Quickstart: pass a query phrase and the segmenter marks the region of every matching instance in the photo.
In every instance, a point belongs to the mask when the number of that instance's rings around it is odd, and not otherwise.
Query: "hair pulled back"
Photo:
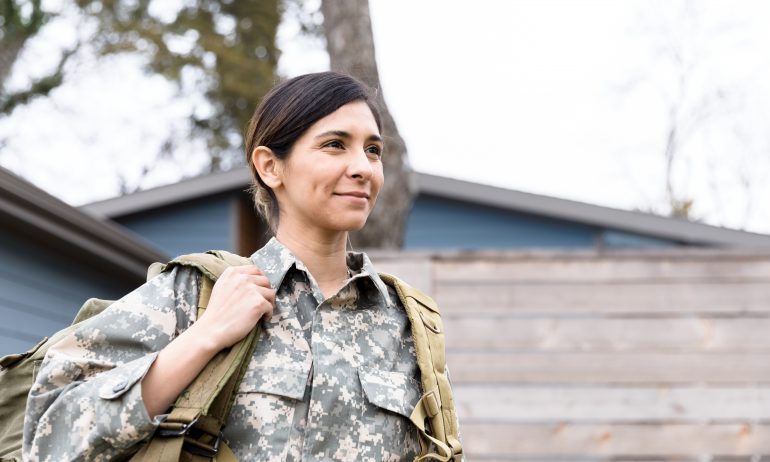
[[[370,91],[364,84],[347,75],[334,72],[321,72],[302,75],[285,81],[272,88],[264,97],[251,118],[245,136],[245,150],[246,160],[252,174],[252,184],[250,188],[257,209],[274,233],[277,227],[279,212],[278,202],[274,193],[261,179],[252,161],[251,156],[255,148],[262,146],[269,148],[277,158],[283,160],[287,159],[295,143],[315,122],[339,109],[343,105],[356,101],[365,101],[371,110],[379,130],[382,131],[380,115],[375,100]]]

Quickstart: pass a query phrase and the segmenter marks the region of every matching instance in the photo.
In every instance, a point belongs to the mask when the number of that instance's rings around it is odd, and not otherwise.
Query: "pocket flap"
[[[385,371],[373,368],[361,366],[358,370],[359,377],[365,396],[370,403],[409,418],[419,400],[420,394],[419,384],[407,374],[395,371]]]
[[[297,400],[301,400],[304,395],[309,375],[309,370],[303,370],[291,368],[268,366],[258,366],[247,370],[237,392],[244,393],[256,392],[272,394],[286,397]]]

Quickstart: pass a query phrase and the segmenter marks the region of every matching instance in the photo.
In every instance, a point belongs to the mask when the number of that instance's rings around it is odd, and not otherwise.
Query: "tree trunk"
[[[383,158],[385,182],[380,192],[377,205],[370,216],[366,226],[361,230],[350,235],[353,247],[383,248],[401,248],[403,244],[406,222],[412,203],[414,192],[410,179],[406,147],[387,108],[380,83],[375,53],[368,0],[322,0],[321,9],[324,19],[324,31],[332,70],[349,74],[357,78],[375,90],[381,110],[385,151]]]
[[[4,86],[7,78],[9,77],[14,64],[25,43],[27,37],[25,36],[18,35],[13,37],[8,37],[0,41],[0,95],[4,92]]]

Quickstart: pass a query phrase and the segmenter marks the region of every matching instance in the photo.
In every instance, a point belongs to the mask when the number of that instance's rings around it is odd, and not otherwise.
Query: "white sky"
[[[695,198],[695,214],[708,223],[770,233],[770,151],[770,27],[770,2],[760,0],[683,2],[554,0],[493,1],[370,0],[378,61],[384,94],[406,143],[415,170],[614,207],[664,210],[664,149],[671,106],[680,88],[684,88],[680,125],[686,133],[675,168],[675,189]],[[116,194],[113,169],[121,166],[129,182],[135,180],[139,167],[151,158],[169,127],[180,127],[191,103],[173,97],[173,87],[160,78],[147,78],[139,72],[136,58],[115,58],[103,63],[82,63],[74,72],[74,78],[47,100],[40,100],[0,123],[0,137],[11,136],[0,156],[0,164],[31,178],[34,183],[76,205]],[[280,30],[279,45],[284,52],[279,68],[289,76],[328,67],[322,44],[296,38],[294,25],[287,23]],[[167,162],[153,172],[142,186],[161,184],[196,171],[200,164],[200,146],[189,145],[177,162]],[[64,24],[25,53],[25,64],[14,72],[19,82],[50,55],[50,45],[75,38]],[[676,64],[674,50],[679,50],[684,64]],[[678,79],[684,69],[685,86]]]

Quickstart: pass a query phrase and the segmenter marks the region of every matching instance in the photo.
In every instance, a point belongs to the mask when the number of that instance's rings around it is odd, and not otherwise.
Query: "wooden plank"
[[[505,383],[514,384],[557,384],[561,383],[580,384],[680,384],[700,383],[725,384],[770,382],[770,353],[717,353],[709,354],[687,353],[672,354],[650,353],[467,353],[449,352],[447,359],[451,372],[451,377],[455,383],[478,384],[484,383],[495,384]]]
[[[586,259],[571,259],[567,258],[496,261],[488,259],[480,259],[467,261],[437,260],[434,264],[434,271],[438,282],[446,284],[453,283],[493,282],[502,283],[517,283],[546,280],[550,281],[577,282],[662,281],[697,282],[727,280],[766,282],[770,281],[770,260],[749,260],[745,259],[731,260],[682,260],[675,257],[655,259],[618,259],[608,258]]]
[[[737,423],[733,424],[678,424],[656,425],[634,424],[461,424],[461,430],[465,452],[469,460],[490,456],[502,459],[511,456],[557,456],[564,459],[592,456],[611,456],[678,457],[716,455],[728,456],[751,455],[770,455],[770,424]]]
[[[664,284],[647,283],[641,284],[621,283],[617,284],[542,284],[479,285],[436,284],[435,297],[444,314],[476,313],[563,313],[567,314],[584,313],[719,313],[736,314],[757,313],[770,314],[770,283]]]
[[[620,352],[624,351],[651,352],[770,352],[770,318],[711,318],[701,317],[679,318],[631,318],[617,319],[595,318],[521,318],[498,316],[476,316],[472,315],[451,315],[443,316],[448,348],[454,350],[465,350],[554,352],[563,351],[596,352]]]
[[[770,421],[770,386],[710,387],[697,386],[679,387],[627,387],[511,386],[462,385],[454,384],[453,391],[459,417],[463,423],[544,423],[549,422],[594,423],[598,422],[621,423],[698,423],[704,421],[726,423],[750,421]]]
[[[546,455],[522,456],[512,455],[508,456],[494,455],[475,455],[471,458],[466,458],[466,461],[470,459],[474,462],[480,461],[485,462],[704,462],[705,459],[709,462],[770,462],[770,455],[765,457],[752,455],[738,456],[712,456],[704,457],[700,455],[682,456],[676,455],[656,456],[615,455],[609,456],[573,456],[569,457],[551,456]]]
[[[378,272],[385,272],[395,275],[408,283],[412,286],[430,295],[434,294],[432,267],[432,261],[425,259],[407,259],[398,261],[390,261],[378,262],[376,267]]]
[[[466,458],[466,460],[489,462],[704,462],[705,459],[709,462],[770,462],[770,456],[756,456],[752,455],[740,456],[712,456],[704,457],[700,455],[681,456],[677,455],[654,456],[620,455],[602,456],[598,455],[586,456],[572,456],[566,457],[562,456],[536,455],[476,455],[471,458]]]

